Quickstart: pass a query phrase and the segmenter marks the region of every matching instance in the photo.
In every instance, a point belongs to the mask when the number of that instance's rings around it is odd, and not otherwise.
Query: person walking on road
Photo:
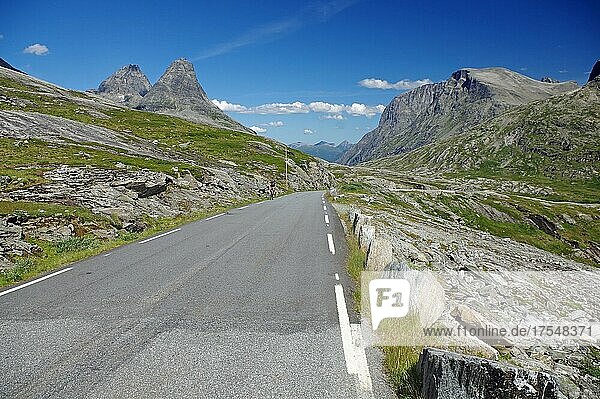
[[[276,184],[275,180],[271,180],[269,188],[269,191],[270,199],[273,200],[275,196]]]

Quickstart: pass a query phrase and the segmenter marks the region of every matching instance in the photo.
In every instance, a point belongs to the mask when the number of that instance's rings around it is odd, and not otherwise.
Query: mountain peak
[[[598,60],[594,65],[591,71],[589,76],[588,81],[589,82],[593,81],[596,77],[600,76],[600,60]]]
[[[149,80],[138,65],[130,64],[122,67],[102,82],[97,89],[97,94],[105,97],[122,104],[133,107],[137,106],[140,102],[143,96],[147,94],[151,87]]]
[[[4,59],[0,58],[0,67],[1,67],[15,71],[21,73],[25,74],[24,72],[19,70],[15,68],[10,64],[6,61]]]
[[[551,77],[547,76],[545,76],[539,81],[546,83],[560,83],[560,81]]]
[[[246,128],[226,115],[210,101],[204,90],[198,81],[193,64],[183,57],[172,62],[156,83],[144,97],[137,108],[146,111],[162,113],[179,117],[195,122],[241,131],[248,132]]]
[[[553,96],[570,92],[579,87],[575,82],[548,84],[502,67],[491,67],[487,68],[464,68],[454,71],[446,81],[424,85],[396,96],[382,114],[379,125],[376,129],[368,133],[355,145],[350,148],[340,159],[341,163],[354,164],[383,157],[404,153],[438,140],[458,134],[513,107],[537,100],[542,100]]]

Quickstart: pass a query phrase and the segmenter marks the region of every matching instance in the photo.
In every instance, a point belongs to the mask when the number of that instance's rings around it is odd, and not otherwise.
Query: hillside
[[[392,155],[404,153],[436,141],[459,134],[478,124],[517,106],[575,90],[578,86],[575,82],[557,83],[547,83],[535,80],[504,68],[488,68],[480,69],[468,68],[454,72],[447,81],[422,86],[397,96],[384,110],[378,127],[366,135],[340,158],[340,162],[351,165]]]
[[[266,196],[269,181],[276,180],[279,194],[285,192],[285,145],[253,134],[207,126],[171,116],[134,110],[97,95],[69,90],[5,68],[0,68],[0,224],[4,233],[0,238],[0,270],[0,285],[13,282],[77,256],[119,242],[123,242],[194,217]],[[331,176],[319,161],[296,150],[288,150],[289,190],[302,190],[322,188],[331,185]]]
[[[600,171],[600,80],[596,78],[579,90],[515,108],[484,123],[463,134],[422,147],[403,155],[386,158],[368,163],[373,166],[432,173],[460,172],[483,176],[518,176],[535,180],[542,178],[565,180],[569,179],[597,181]]]

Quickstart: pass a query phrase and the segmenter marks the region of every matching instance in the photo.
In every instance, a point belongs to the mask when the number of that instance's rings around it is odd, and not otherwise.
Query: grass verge
[[[418,366],[418,362],[422,348],[420,347],[402,346],[385,346],[381,347],[384,357],[383,363],[385,372],[394,390],[400,399],[421,399],[421,378]],[[347,271],[354,283],[354,288],[352,292],[353,304],[355,310],[359,313],[361,312],[361,272],[365,270],[366,262],[366,254],[360,247],[358,240],[350,231],[351,222],[347,216],[339,215],[346,227],[347,232],[346,237],[348,248]]]

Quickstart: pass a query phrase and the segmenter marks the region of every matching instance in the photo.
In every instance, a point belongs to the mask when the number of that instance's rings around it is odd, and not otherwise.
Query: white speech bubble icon
[[[375,331],[383,319],[390,318],[401,318],[407,315],[409,311],[410,283],[404,279],[374,279],[369,282],[369,292],[371,316],[372,327]]]

